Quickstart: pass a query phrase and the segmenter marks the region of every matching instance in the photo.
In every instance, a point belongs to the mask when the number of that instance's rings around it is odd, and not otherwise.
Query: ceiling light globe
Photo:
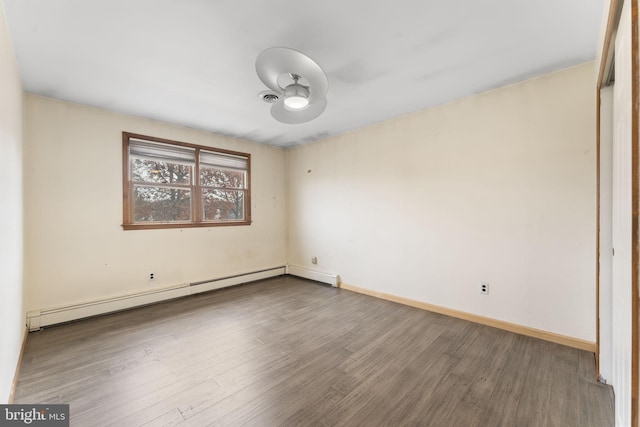
[[[297,110],[304,109],[309,104],[308,95],[309,97],[309,92],[308,88],[296,83],[294,83],[286,87],[284,91],[284,97],[285,95],[284,103],[286,108],[292,110]]]
[[[293,110],[299,110],[305,108],[309,103],[309,102],[307,98],[302,96],[301,96],[296,95],[285,98],[284,102],[286,107]]]

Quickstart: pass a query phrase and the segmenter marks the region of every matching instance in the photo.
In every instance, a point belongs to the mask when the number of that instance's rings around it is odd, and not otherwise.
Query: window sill
[[[134,230],[157,229],[196,228],[208,227],[241,226],[246,226],[251,225],[252,221],[249,220],[245,221],[229,221],[211,222],[189,223],[157,223],[135,224],[122,224],[123,230]]]

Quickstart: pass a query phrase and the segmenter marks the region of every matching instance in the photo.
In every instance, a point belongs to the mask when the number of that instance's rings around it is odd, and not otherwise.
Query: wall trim
[[[15,392],[17,388],[17,385],[20,371],[27,341],[27,337],[29,332],[28,328],[25,324],[25,326],[21,348],[17,362],[13,379],[10,392],[8,399],[8,404],[12,404],[14,402]]]
[[[359,293],[370,296],[437,313],[512,332],[527,336],[544,340],[571,347],[595,353],[596,347],[595,342],[580,339],[533,328],[457,310],[435,305],[420,301],[381,292],[344,283],[340,283],[339,287],[346,290]]]
[[[640,114],[640,87],[639,83],[640,77],[640,44],[638,14],[638,0],[633,0],[631,4],[631,50],[631,69],[632,79],[631,83],[632,95],[631,145],[632,149],[631,175],[632,179],[632,240],[631,275],[632,315],[631,386],[631,415],[632,427],[638,427],[640,423],[640,360],[639,356],[640,346],[639,336],[640,330],[639,326],[640,318],[638,311],[639,307],[640,265],[640,182],[639,178],[640,172],[640,123],[638,118]]]
[[[169,287],[128,294],[58,307],[48,308],[27,312],[27,326],[29,331],[35,331],[45,326],[63,323],[80,319],[133,308],[183,297],[226,287],[247,283],[272,277],[280,276],[285,274],[285,265],[257,271],[190,283],[189,282]]]

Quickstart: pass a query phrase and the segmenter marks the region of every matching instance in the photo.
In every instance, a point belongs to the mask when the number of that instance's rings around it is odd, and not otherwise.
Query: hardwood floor
[[[287,276],[49,328],[29,334],[14,403],[70,403],[71,426],[202,426],[209,425],[302,426],[413,425],[436,426],[613,426],[612,390],[595,381],[594,354]]]

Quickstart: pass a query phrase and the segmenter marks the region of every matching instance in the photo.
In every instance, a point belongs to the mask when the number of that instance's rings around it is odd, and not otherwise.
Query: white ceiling
[[[583,62],[595,59],[604,0],[345,0],[341,1],[263,0],[3,0],[25,88],[29,92],[279,146],[289,146],[316,140]],[[270,107],[257,96],[265,88],[256,75],[254,63],[259,52],[273,46],[291,47],[306,53],[324,69],[329,80],[328,107],[320,117],[304,124],[290,125],[277,122],[269,115]]]

